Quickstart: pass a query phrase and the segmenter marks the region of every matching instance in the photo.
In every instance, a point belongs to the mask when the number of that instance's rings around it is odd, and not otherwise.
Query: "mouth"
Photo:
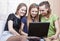
[[[24,14],[22,11],[21,14]]]
[[[21,15],[25,15],[25,13],[21,12]]]

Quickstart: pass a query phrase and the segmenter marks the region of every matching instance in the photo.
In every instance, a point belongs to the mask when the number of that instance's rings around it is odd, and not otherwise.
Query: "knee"
[[[45,40],[46,41],[50,41],[52,40],[48,38],[44,38]]]
[[[59,39],[54,39],[56,40],[51,40],[54,41],[60,41]]]

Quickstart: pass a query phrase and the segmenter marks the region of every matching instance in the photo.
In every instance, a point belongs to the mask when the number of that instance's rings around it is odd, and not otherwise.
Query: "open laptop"
[[[50,23],[48,22],[41,22],[37,23],[29,23],[29,25],[28,36],[32,36],[43,37],[47,37],[48,32]]]

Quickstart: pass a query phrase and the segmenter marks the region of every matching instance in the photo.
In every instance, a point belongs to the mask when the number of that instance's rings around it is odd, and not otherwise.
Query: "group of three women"
[[[58,19],[59,19],[55,14],[51,14],[51,10],[50,5],[48,1],[44,1],[40,3],[39,6],[35,3],[31,4],[28,11],[28,16],[26,16],[27,12],[27,8],[26,4],[22,3],[19,4],[15,13],[14,15],[13,13],[9,15],[6,23],[4,31],[1,38],[0,39],[2,41],[27,41],[28,34],[29,24],[29,23],[34,22],[50,22],[50,24],[48,34],[48,38],[44,38],[47,40],[45,41],[58,41],[59,39],[58,38],[59,32],[59,28]],[[44,26],[43,30],[45,28]],[[40,16],[39,14],[40,11]]]

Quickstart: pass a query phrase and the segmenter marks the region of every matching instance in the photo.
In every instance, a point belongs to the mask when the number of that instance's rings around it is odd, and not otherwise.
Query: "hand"
[[[29,36],[27,35],[29,34],[25,33],[22,35]]]
[[[48,38],[52,39],[50,40],[55,40],[59,37],[56,35],[54,35]]]
[[[20,31],[20,34],[24,36],[28,36],[28,34],[22,31]]]
[[[27,38],[33,38],[40,39],[40,37],[34,36],[30,36]]]

